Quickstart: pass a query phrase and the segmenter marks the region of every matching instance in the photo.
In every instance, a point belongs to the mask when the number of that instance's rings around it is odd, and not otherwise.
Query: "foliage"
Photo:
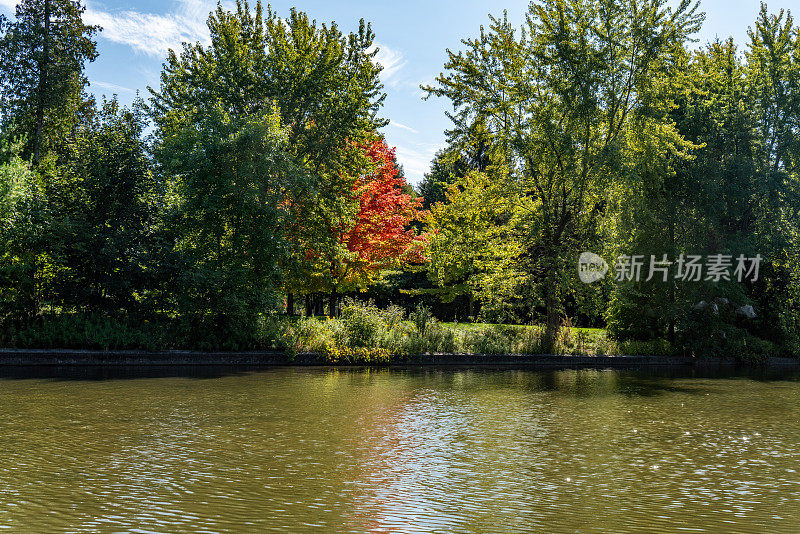
[[[39,311],[43,296],[45,279],[50,275],[44,268],[48,255],[45,236],[49,215],[41,182],[38,175],[15,154],[8,163],[0,165],[0,321],[18,320],[35,316]]]
[[[0,15],[0,122],[6,136],[24,139],[21,155],[25,160],[32,156],[35,164],[48,151],[58,146],[67,135],[88,103],[82,89],[89,83],[83,73],[84,62],[97,58],[96,46],[91,37],[101,28],[84,24],[81,17],[86,8],[78,0],[23,0],[16,5],[16,16],[13,22]]]
[[[45,191],[53,220],[49,228],[48,236],[58,269],[53,278],[51,302],[66,310],[77,309],[112,312],[124,310],[135,315],[140,304],[137,297],[152,285],[147,270],[155,244],[153,237],[160,200],[165,192],[150,170],[149,151],[141,136],[147,124],[139,102],[130,110],[122,110],[114,100],[104,103],[101,109],[84,124],[80,125],[64,148],[63,162],[54,176],[48,176]]]
[[[388,327],[384,322],[379,310],[370,304],[366,305],[360,305],[354,301],[347,301],[342,308],[341,321],[344,327],[345,340],[343,340],[348,346],[355,347],[366,347],[373,346],[376,342],[381,329]]]
[[[691,50],[686,44],[703,19],[692,0],[543,0],[531,3],[521,30],[496,17],[459,51],[449,51],[443,72],[426,91],[454,103],[446,147],[437,154],[417,196],[379,130],[387,121],[377,116],[385,98],[372,28],[362,20],[351,34],[292,9],[286,19],[240,0],[231,12],[219,4],[208,19],[209,41],[170,51],[149,102],[122,109],[115,100],[98,105],[85,94],[84,64],[95,59],[94,27],[82,23],[83,4],[68,0],[23,0],[13,22],[0,17],[0,341],[7,346],[165,349],[313,351],[339,363],[385,363],[437,352],[504,353],[719,355],[760,362],[770,354],[795,354],[800,344],[800,33],[790,13],[761,10],[742,54],[731,39]],[[573,265],[583,250],[600,252],[611,261],[620,254],[678,258],[681,254],[762,256],[758,280],[680,283],[673,279],[581,284]],[[320,313],[324,297],[334,318],[346,293],[340,319],[281,318],[284,299],[294,313],[295,296],[306,296],[307,314]],[[443,324],[434,315],[498,324]],[[743,304],[755,308],[755,319],[736,312]],[[574,325],[606,326],[608,331],[578,328]]]
[[[503,166],[494,173],[518,191],[520,208],[525,215],[523,245],[527,251],[526,271],[537,277],[547,311],[547,342],[553,345],[560,320],[565,260],[578,250],[580,240],[602,209],[603,192],[615,172],[626,126],[634,115],[646,109],[649,84],[655,76],[669,68],[671,55],[680,48],[685,37],[697,29],[701,19],[689,0],[684,0],[673,10],[666,7],[666,0],[639,0],[628,3],[610,3],[599,0],[575,2],[548,0],[531,4],[523,33],[518,37],[507,19],[492,18],[488,32],[482,29],[479,38],[465,40],[466,52],[449,52],[445,74],[438,76],[436,86],[423,87],[431,95],[448,97],[457,109],[452,119],[461,130],[478,120],[486,123],[503,158]]]
[[[376,139],[362,147],[367,165],[353,182],[352,190],[345,192],[342,197],[351,201],[355,209],[353,217],[330,225],[327,234],[337,239],[339,246],[318,248],[314,242],[305,243],[306,250],[305,257],[313,262],[315,269],[308,277],[312,286],[325,289],[333,293],[333,299],[339,293],[363,289],[378,280],[382,273],[391,269],[405,269],[408,265],[423,263],[422,250],[426,238],[417,234],[411,223],[420,217],[421,200],[403,192],[404,183],[398,177],[398,169],[394,160],[394,150],[390,150],[383,139]]]
[[[497,183],[484,173],[470,173],[450,187],[447,193],[448,202],[434,205],[426,219],[426,229],[430,242],[425,254],[429,258],[428,275],[441,289],[442,298],[451,301],[459,295],[467,295],[470,300],[477,299],[488,306],[512,299],[513,291],[517,286],[522,275],[514,262],[521,252],[514,228],[514,212],[513,197],[505,196]]]
[[[286,135],[278,116],[273,112],[262,115],[235,117],[218,108],[182,129],[173,130],[160,149],[165,166],[178,178],[172,183],[176,200],[168,217],[171,228],[177,233],[175,247],[180,269],[175,274],[177,307],[182,316],[191,318],[189,328],[194,331],[210,328],[221,330],[224,335],[238,335],[253,329],[259,313],[269,308],[279,282],[279,262],[286,261],[288,254],[281,232],[289,213],[283,208],[285,192],[301,174],[295,172],[292,163],[285,157]]]
[[[245,3],[238,2],[235,14],[219,6],[209,19],[210,47],[186,45],[180,56],[170,51],[158,92],[153,91],[152,108],[159,139],[158,157],[164,171],[174,178],[177,203],[173,218],[179,231],[176,248],[183,266],[177,274],[181,314],[193,316],[188,327],[193,331],[216,327],[233,333],[253,328],[259,312],[270,309],[283,278],[296,268],[297,225],[311,211],[341,199],[340,175],[352,169],[357,156],[351,143],[364,131],[382,124],[374,115],[381,101],[377,67],[371,62],[372,33],[363,23],[357,33],[344,37],[335,25],[318,27],[304,14],[293,10],[285,21],[269,10],[265,18],[259,2],[254,16]],[[330,233],[312,228],[312,243],[324,251]]]

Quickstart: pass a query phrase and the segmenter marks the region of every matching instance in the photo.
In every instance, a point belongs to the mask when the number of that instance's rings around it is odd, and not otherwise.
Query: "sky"
[[[445,112],[452,108],[448,100],[433,97],[425,101],[419,84],[432,84],[447,59],[446,49],[462,50],[461,39],[478,36],[481,25],[488,25],[489,15],[501,16],[505,8],[511,22],[518,26],[522,24],[528,0],[507,0],[503,3],[469,0],[363,0],[345,1],[323,0],[271,0],[271,6],[281,16],[287,16],[291,7],[304,11],[319,22],[336,21],[343,31],[356,30],[361,18],[371,22],[379,51],[377,58],[384,68],[382,77],[387,97],[381,116],[391,121],[383,130],[388,143],[396,148],[397,157],[410,183],[417,184],[426,172],[435,153],[446,144],[444,131],[451,126]],[[123,104],[130,104],[137,94],[148,98],[147,86],[157,88],[162,64],[169,48],[179,48],[182,41],[207,42],[208,34],[205,23],[209,13],[216,5],[216,0],[147,0],[136,2],[123,2],[116,0],[87,0],[84,21],[104,27],[97,37],[99,57],[85,69],[91,85],[88,89],[98,97],[116,95]],[[700,44],[732,36],[741,48],[747,42],[747,28],[754,24],[759,8],[759,0],[702,0],[700,9],[706,12],[705,26],[696,36]],[[800,0],[768,2],[771,12],[783,8],[793,9],[800,17]],[[0,0],[0,13],[12,16],[17,0]],[[223,6],[232,7],[235,2],[223,1]]]

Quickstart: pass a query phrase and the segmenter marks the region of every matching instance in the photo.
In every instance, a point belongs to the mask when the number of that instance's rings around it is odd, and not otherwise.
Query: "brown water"
[[[307,370],[283,369],[263,372],[189,371],[183,376],[102,375],[101,371],[75,372],[67,379],[31,378],[28,370],[0,370],[8,378],[0,379],[0,527],[22,532],[262,532],[266,531],[431,532],[800,532],[800,381],[795,378],[674,378],[605,371],[536,372]]]

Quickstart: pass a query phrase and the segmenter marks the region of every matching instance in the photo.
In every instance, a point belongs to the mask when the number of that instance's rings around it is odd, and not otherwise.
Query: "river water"
[[[526,371],[281,369],[254,371],[209,368],[133,371],[0,369],[0,529],[24,532],[689,532],[800,533],[800,376],[756,375],[706,378],[612,371]]]

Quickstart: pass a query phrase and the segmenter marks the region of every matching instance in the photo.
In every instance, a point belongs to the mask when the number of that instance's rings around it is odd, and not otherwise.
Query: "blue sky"
[[[390,145],[397,147],[397,154],[411,183],[419,183],[435,152],[444,145],[444,130],[450,126],[445,114],[450,103],[440,99],[422,100],[421,83],[431,83],[441,70],[446,58],[445,48],[460,49],[462,38],[476,36],[481,25],[488,23],[488,14],[501,15],[506,8],[511,21],[520,25],[528,5],[528,0],[507,0],[503,3],[469,0],[430,0],[380,1],[272,0],[271,5],[283,17],[293,5],[321,22],[336,21],[344,31],[356,30],[360,17],[371,22],[380,48],[379,60],[384,67],[383,79],[388,95],[382,116],[392,121],[383,131]],[[169,47],[178,47],[182,41],[206,41],[205,21],[217,0],[148,0],[137,2],[123,2],[116,0],[88,0],[85,19],[104,28],[98,39],[99,58],[86,68],[92,91],[98,96],[116,94],[123,103],[130,103],[138,90],[147,97],[147,85],[157,87],[162,62]],[[746,42],[748,28],[755,20],[759,7],[759,0],[703,0],[701,7],[707,14],[706,22],[698,37],[702,43],[732,35],[741,46]],[[800,0],[783,0],[769,3],[770,9],[788,8],[800,12]],[[12,14],[16,0],[0,0],[0,13]],[[224,1],[224,7],[233,3]]]

